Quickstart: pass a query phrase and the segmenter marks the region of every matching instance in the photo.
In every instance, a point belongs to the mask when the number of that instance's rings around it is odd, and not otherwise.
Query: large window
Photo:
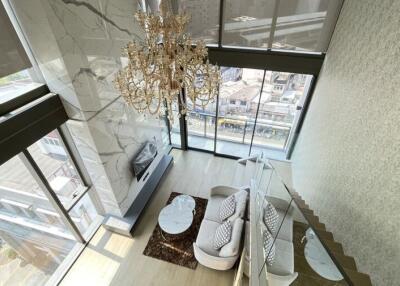
[[[200,1],[196,0],[177,0],[179,13],[186,13],[190,15],[191,19],[188,25],[187,29],[191,36],[194,41],[203,40],[206,44],[211,45],[216,45],[218,42],[219,16],[219,5],[218,1],[212,0],[204,0]]]
[[[246,157],[249,153],[257,111],[264,74],[264,70],[221,67],[222,81],[220,88],[218,103],[218,121],[216,147],[216,152],[241,157]]]
[[[14,98],[26,93],[28,91],[40,85],[33,80],[31,75],[32,71],[22,70],[22,71],[0,78],[0,105]]]
[[[18,285],[22,280],[24,285],[43,285],[66,262],[72,263],[69,258],[77,254],[77,249],[83,246],[85,241],[88,237],[99,224],[101,218],[98,213],[91,188],[85,182],[73,156],[70,152],[74,147],[63,139],[69,137],[65,125],[58,129],[54,130],[20,153],[0,166],[0,270],[1,285]],[[6,267],[10,271],[3,271]]]
[[[222,44],[226,46],[252,47],[257,48],[267,48],[269,40],[274,8],[274,1],[270,0],[249,1],[233,0],[225,0],[224,15],[224,26],[222,37]]]
[[[191,17],[187,30],[194,40],[204,40],[206,44],[213,46],[219,44],[223,47],[253,48],[265,50],[270,49],[277,49],[289,51],[322,53],[326,52],[343,0],[224,0],[222,10],[220,11],[221,1],[209,0],[179,0],[170,4],[174,12],[187,12]],[[222,28],[218,25],[222,16]]]
[[[284,159],[293,138],[293,133],[296,128],[313,76],[304,74],[289,73],[255,69],[228,67],[221,67],[221,74],[222,80],[216,104],[210,104],[203,108],[196,108],[186,116],[187,135],[188,147],[210,151],[221,154],[239,157],[243,157],[269,150],[275,158]],[[170,129],[174,143],[180,142],[180,134],[179,123],[174,119],[174,126]]]

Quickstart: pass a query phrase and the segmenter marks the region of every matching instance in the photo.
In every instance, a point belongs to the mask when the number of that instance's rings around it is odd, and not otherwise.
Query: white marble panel
[[[125,104],[121,97],[119,98],[91,119],[89,120],[88,124],[95,142],[97,150],[119,205],[126,211],[128,206],[132,203],[133,199],[129,194],[129,188],[133,180],[136,180],[131,173],[129,162],[137,152],[145,141],[150,140],[155,140],[160,151],[162,144],[160,121],[156,119],[142,116],[138,114]]]

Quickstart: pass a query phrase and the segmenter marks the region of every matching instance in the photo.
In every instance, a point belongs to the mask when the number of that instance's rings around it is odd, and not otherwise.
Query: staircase
[[[319,221],[319,217],[314,214],[313,210],[310,209],[308,205],[297,192],[289,189],[289,193],[303,215],[308,222],[334,262],[346,279],[345,279],[350,285],[359,286],[372,286],[372,284],[369,275],[359,272],[358,271],[354,258],[345,254],[343,248],[341,244],[335,241],[333,234],[326,229],[325,225]]]
[[[284,185],[283,191],[289,200],[292,199],[292,204],[295,204],[307,222],[309,227],[311,227],[332,260],[345,279],[348,285],[363,286],[368,286],[372,285],[369,275],[359,272],[354,258],[345,254],[342,244],[336,241],[332,232],[327,229],[325,224],[319,220],[319,217],[315,215],[313,210],[309,206],[302,198],[299,193],[295,192],[291,185],[287,186],[285,183],[287,178],[292,175],[291,174],[278,174],[280,183]],[[232,184],[234,186],[240,187],[245,186],[249,186],[252,179],[260,180],[260,185],[269,185],[273,172],[279,173],[281,167],[276,166],[271,160],[266,162],[262,165],[249,159],[243,159],[236,161],[238,162]],[[286,175],[285,180],[282,179],[281,175]],[[243,255],[248,255],[244,250]],[[241,285],[240,283],[236,283],[233,285]],[[241,279],[235,279],[235,282],[238,281]]]

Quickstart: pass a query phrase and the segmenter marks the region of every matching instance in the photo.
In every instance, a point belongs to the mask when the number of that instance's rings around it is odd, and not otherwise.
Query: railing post
[[[206,139],[207,136],[207,132],[206,134],[207,126],[206,128],[207,122],[207,115],[204,114],[204,136]]]
[[[244,144],[245,137],[246,133],[247,123],[247,119],[245,122],[243,136],[242,140],[242,144]]]

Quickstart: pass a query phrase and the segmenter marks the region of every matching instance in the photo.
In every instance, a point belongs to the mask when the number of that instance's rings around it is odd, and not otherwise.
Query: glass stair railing
[[[294,191],[285,175],[283,170],[277,161],[270,161],[260,156],[257,160],[254,175],[251,181],[250,204],[250,285],[254,286],[291,285],[350,285],[365,286],[372,285],[369,276],[358,271],[354,258],[346,255],[341,244],[334,240],[334,236],[318,218],[298,193]],[[265,229],[269,229],[265,225],[263,217],[266,207],[270,202],[275,208],[278,215],[278,221],[276,229],[272,234],[272,242],[268,246],[265,242]],[[268,263],[267,256],[274,256],[273,263]]]

